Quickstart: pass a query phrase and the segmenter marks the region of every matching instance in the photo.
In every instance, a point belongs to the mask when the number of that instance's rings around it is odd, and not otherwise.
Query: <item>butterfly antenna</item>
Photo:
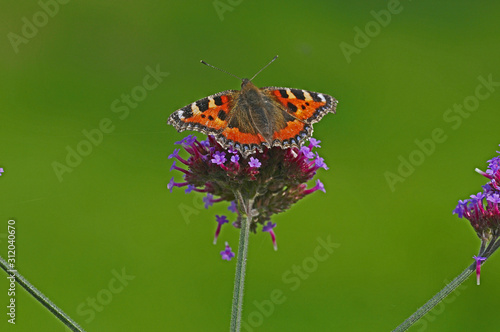
[[[250,80],[251,81],[261,72],[266,68],[279,57],[278,56],[277,54],[272,60],[257,72]]]
[[[243,80],[239,77],[229,72],[214,66],[205,62],[206,61],[201,60],[200,62],[203,64],[204,64],[215,69],[227,74],[236,78],[242,81]]]

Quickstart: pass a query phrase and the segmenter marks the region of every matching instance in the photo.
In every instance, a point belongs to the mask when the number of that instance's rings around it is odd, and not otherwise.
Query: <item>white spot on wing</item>
[[[305,99],[305,101],[309,101],[313,100],[311,96],[308,92],[304,90],[303,92]]]
[[[324,96],[322,96],[324,95],[319,93],[317,94],[319,98],[320,98],[322,102],[326,102],[326,100]]]
[[[295,95],[291,92],[291,90],[287,88],[286,91],[289,99],[296,99]]]
[[[216,106],[215,102],[213,98],[209,98],[209,102],[208,107],[211,108],[215,108]]]
[[[201,113],[197,105],[196,106],[196,102],[195,102],[191,104],[191,108],[194,114],[196,114]]]

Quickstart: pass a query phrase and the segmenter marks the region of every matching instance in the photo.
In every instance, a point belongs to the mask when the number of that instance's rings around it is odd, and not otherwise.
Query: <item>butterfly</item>
[[[241,90],[227,90],[204,98],[190,104],[172,113],[168,119],[167,123],[174,126],[178,131],[191,130],[214,136],[217,141],[226,149],[230,147],[239,151],[245,159],[257,150],[262,152],[264,147],[270,148],[276,146],[284,149],[292,147],[299,147],[312,136],[313,129],[312,125],[322,119],[326,113],[335,113],[338,101],[330,95],[299,89],[276,87],[268,87],[258,88],[250,81],[278,57],[277,56],[250,79],[242,78]],[[216,67],[209,65],[214,68],[223,71]]]

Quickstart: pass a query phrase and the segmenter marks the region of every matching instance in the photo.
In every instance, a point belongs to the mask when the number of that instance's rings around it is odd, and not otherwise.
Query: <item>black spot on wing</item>
[[[216,96],[218,97],[214,97],[214,99],[215,105],[220,106],[223,104],[222,101],[222,100],[221,96]]]
[[[212,115],[209,115],[208,118],[210,121],[213,121],[214,119]]]
[[[314,92],[309,92],[309,93],[311,96],[313,100],[313,101],[318,102],[323,102],[323,101],[318,95],[318,93]]]
[[[201,112],[206,112],[204,111],[208,110],[208,106],[209,102],[208,98],[206,98],[196,101],[196,104],[200,111]]]
[[[278,90],[282,98],[289,98],[286,90],[284,89],[280,89]]]
[[[291,112],[295,113],[297,111],[297,107],[293,104],[290,102],[288,102],[287,107]]]
[[[301,100],[305,100],[305,96],[304,95],[303,90],[297,89],[291,89],[291,92],[294,94],[296,98]]]
[[[221,120],[224,121],[226,118],[226,114],[223,110],[219,110],[217,117]]]
[[[186,119],[191,118],[193,115],[192,108],[191,110],[191,105],[187,106],[182,109],[182,117],[184,117]]]

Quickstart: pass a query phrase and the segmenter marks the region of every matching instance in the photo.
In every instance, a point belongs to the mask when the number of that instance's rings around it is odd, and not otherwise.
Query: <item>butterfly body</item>
[[[232,147],[237,150],[245,157],[253,153],[257,150],[262,151],[264,147],[278,146],[282,148],[299,147],[311,136],[313,130],[312,124],[319,121],[327,112],[335,113],[337,101],[329,95],[298,89],[271,87],[258,88],[248,79],[242,79],[241,91],[229,90],[201,99],[174,112],[168,119],[168,123],[174,126],[178,131],[193,130],[214,136],[220,144],[226,148]]]

